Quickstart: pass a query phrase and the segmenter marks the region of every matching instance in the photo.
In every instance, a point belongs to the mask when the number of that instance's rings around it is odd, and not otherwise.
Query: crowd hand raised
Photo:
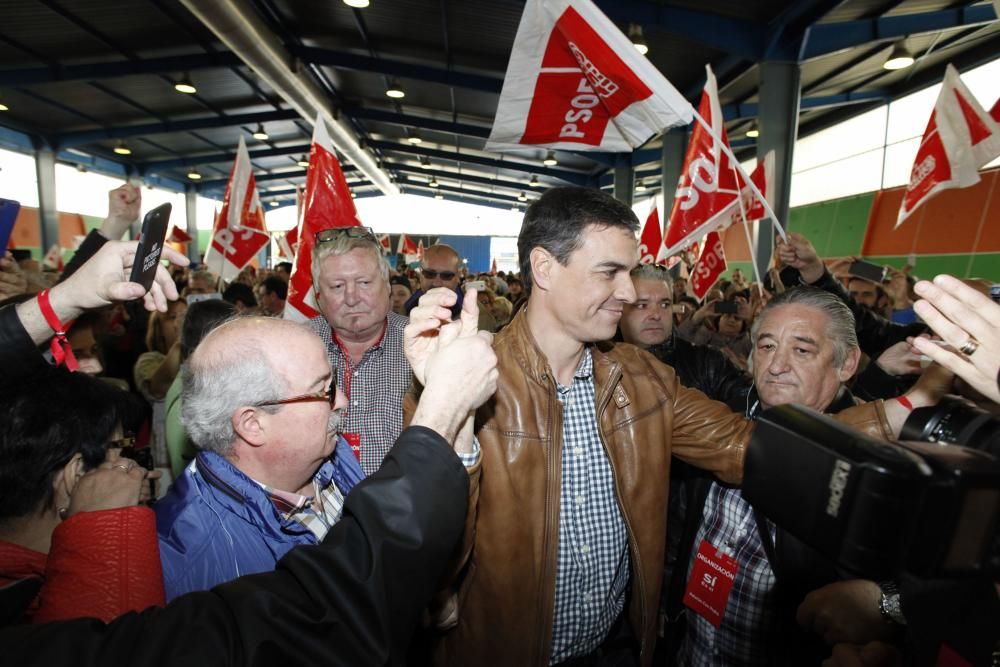
[[[894,646],[881,642],[872,642],[862,646],[851,644],[837,644],[833,648],[831,657],[822,663],[822,667],[902,667],[902,654]]]
[[[458,297],[454,290],[442,287],[433,289],[422,295],[416,307],[411,311],[409,323],[404,330],[404,352],[418,382],[426,385],[425,368],[429,356],[456,338],[473,336],[477,333],[479,310],[476,290],[471,289],[466,292],[460,317],[452,322],[451,308],[456,302]]]
[[[824,265],[811,242],[802,234],[791,232],[788,235],[788,240],[779,242],[777,248],[777,254],[782,263],[798,270],[803,280],[809,284],[814,283],[822,277],[824,270]]]
[[[691,319],[693,324],[700,324],[710,315],[714,314],[714,310],[715,304],[719,302],[719,299],[713,299],[706,302],[696,310]]]
[[[148,293],[144,293],[142,286],[129,281],[132,265],[135,259],[138,243],[109,241],[71,276],[51,290],[51,299],[53,307],[63,320],[75,318],[84,310],[102,307],[117,302],[143,298],[145,309],[167,311],[167,302],[178,299],[177,290],[166,269],[162,265],[158,267],[153,285]],[[180,266],[185,266],[190,262],[185,256],[168,247],[163,247],[161,258]]]
[[[141,207],[141,188],[127,183],[108,192],[108,215],[101,225],[99,231],[107,239],[116,241],[121,239],[130,226],[138,220]]]
[[[909,339],[899,342],[889,347],[877,358],[876,363],[882,370],[891,375],[913,375],[921,373],[920,351],[911,344],[913,339]]]
[[[881,590],[876,582],[858,579],[834,582],[811,592],[804,599],[797,610],[796,619],[799,625],[818,634],[828,644],[862,644],[878,640],[887,640],[893,638],[894,628],[883,619],[879,609]]]
[[[914,288],[920,299],[914,305],[914,310],[952,349],[941,347],[924,338],[915,339],[913,344],[921,353],[960,376],[980,393],[1000,404],[1000,387],[997,382],[1000,371],[1000,306],[984,295],[951,276],[942,274],[936,277],[933,282],[919,281]],[[969,355],[958,352],[972,340],[979,344]]]
[[[138,505],[142,497],[144,487],[148,492],[149,486],[146,482],[148,471],[129,459],[122,458],[106,461],[96,468],[80,477],[73,489],[68,510],[67,517],[80,512],[85,512],[116,509]]]
[[[27,279],[10,252],[6,252],[0,259],[0,300],[4,299],[24,293],[27,288]]]

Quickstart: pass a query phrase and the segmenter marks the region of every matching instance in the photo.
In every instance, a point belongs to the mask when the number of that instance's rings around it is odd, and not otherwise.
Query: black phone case
[[[130,276],[130,281],[141,284],[147,293],[153,284],[164,244],[172,206],[166,203],[149,211],[144,217],[139,241],[139,245]]]

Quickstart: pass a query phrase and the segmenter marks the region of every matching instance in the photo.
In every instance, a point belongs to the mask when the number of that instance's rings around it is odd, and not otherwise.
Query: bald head
[[[236,436],[231,419],[237,408],[282,399],[288,391],[289,379],[295,376],[295,361],[303,354],[320,352],[325,360],[322,342],[306,325],[269,317],[246,317],[232,320],[216,328],[205,337],[182,369],[182,421],[193,442],[199,447],[226,456],[230,455]]]
[[[461,258],[453,248],[445,244],[435,244],[426,249],[422,263],[421,288],[425,291],[437,287],[448,287],[454,290],[458,286],[460,279],[459,272],[461,264]]]

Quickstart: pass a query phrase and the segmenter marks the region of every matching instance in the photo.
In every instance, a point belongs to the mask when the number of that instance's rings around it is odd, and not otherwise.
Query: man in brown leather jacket
[[[529,294],[527,305],[494,340],[500,378],[496,395],[475,413],[475,430],[481,460],[470,468],[470,502],[463,546],[437,616],[443,629],[434,649],[435,665],[651,664],[663,563],[668,483],[671,455],[711,472],[724,482],[739,483],[752,424],[723,405],[679,384],[673,370],[632,345],[597,345],[613,337],[625,304],[636,298],[629,272],[636,265],[638,220],[630,208],[600,191],[581,188],[552,188],[527,210],[518,241],[521,277]],[[839,418],[875,436],[886,437],[903,423],[904,407],[879,402],[844,411]],[[426,337],[433,337],[435,325],[448,328],[454,293],[431,291],[411,314],[411,322],[428,321]],[[475,299],[467,298],[461,326],[474,331]],[[418,380],[421,348],[410,341],[407,352]]]

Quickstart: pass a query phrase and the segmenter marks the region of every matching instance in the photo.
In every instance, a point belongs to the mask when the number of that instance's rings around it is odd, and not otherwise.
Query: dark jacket
[[[3,664],[88,667],[102,665],[166,666],[211,665],[215,667],[242,665],[340,665],[349,666],[401,664],[407,644],[463,528],[469,485],[467,472],[447,442],[429,428],[413,427],[403,432],[375,475],[358,484],[346,500],[343,519],[333,527],[321,545],[296,547],[279,561],[274,572],[244,577],[213,589],[182,596],[163,608],[128,614],[107,625],[91,619],[34,626],[16,626],[0,630]]]
[[[16,304],[11,304],[0,309],[0,366],[3,370],[6,382],[16,382],[47,366],[47,364],[21,323],[16,311]]]
[[[745,401],[753,379],[734,364],[722,353],[717,349],[706,345],[695,345],[675,334],[665,342],[649,348],[649,352],[662,362],[674,368],[680,383],[687,387],[699,390],[711,399],[727,403],[731,407]]]
[[[780,608],[776,616],[781,627],[782,645],[768,648],[773,651],[774,664],[794,667],[818,664],[829,655],[829,650],[818,637],[800,629],[795,621],[796,609],[807,593],[839,579],[835,564],[782,529],[778,526],[773,544],[762,536],[770,564],[776,578],[775,597]],[[701,524],[706,501],[714,480],[692,466],[678,466],[677,475],[671,479],[671,509],[667,532],[670,537],[665,564],[665,577],[662,595],[662,611],[666,620],[663,652],[659,657],[668,665],[684,636],[686,612],[682,601],[687,583],[687,572],[695,546],[694,542]],[[826,411],[835,414],[855,406],[857,401],[844,387]],[[735,396],[729,403],[734,410],[750,412],[746,405],[756,403],[756,392],[752,391],[748,397]],[[755,518],[759,528],[765,524],[766,518],[755,510]],[[684,512],[676,511],[683,505]]]

